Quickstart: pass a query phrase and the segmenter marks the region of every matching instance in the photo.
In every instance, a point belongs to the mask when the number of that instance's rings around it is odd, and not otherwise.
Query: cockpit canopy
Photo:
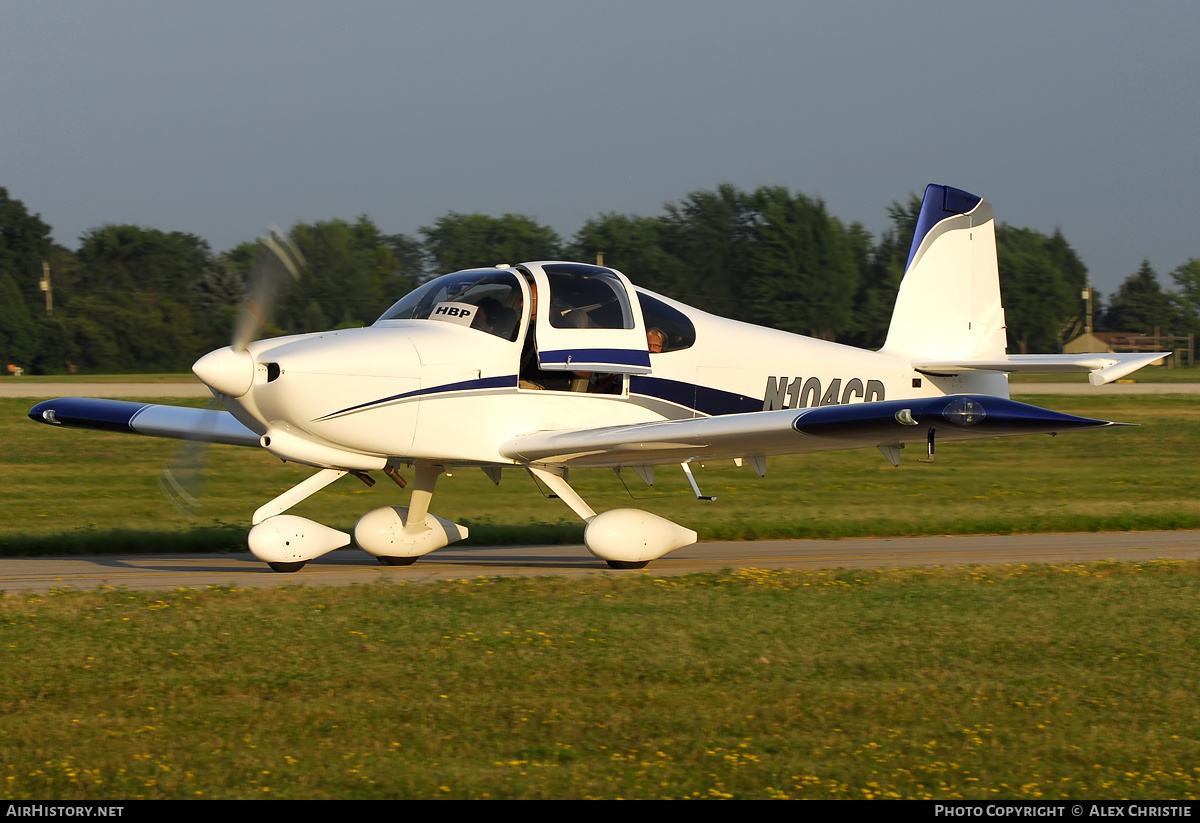
[[[515,266],[465,270],[435,278],[399,300],[376,321],[435,320],[470,327],[515,343],[520,338],[523,319],[528,315],[536,329],[537,361],[541,369],[586,372],[649,373],[649,353],[664,353],[689,348],[695,341],[695,328],[685,314],[649,295],[635,293],[631,283],[617,271],[599,266],[564,262],[542,262]],[[531,300],[530,311],[525,310],[525,300]]]
[[[416,319],[438,319],[471,326],[510,341],[515,341],[519,332],[523,300],[521,284],[513,271],[498,269],[474,269],[444,275],[426,283],[404,297],[387,310],[377,321]]]

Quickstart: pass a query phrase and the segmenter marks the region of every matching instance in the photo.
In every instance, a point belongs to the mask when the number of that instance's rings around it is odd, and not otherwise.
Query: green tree
[[[36,352],[36,339],[34,326],[25,302],[15,281],[7,272],[0,271],[0,374],[8,375],[7,367],[11,364],[26,370],[31,369]]]
[[[1169,334],[1174,332],[1178,316],[1169,296],[1162,291],[1154,271],[1148,260],[1144,260],[1137,272],[1126,278],[1110,300],[1108,308],[1104,315],[1104,328],[1110,331],[1138,333],[1148,335],[1156,333]]]
[[[791,193],[785,187],[761,187],[745,198],[744,214],[748,229],[746,240],[750,276],[743,291],[753,301],[755,318],[777,328],[831,340],[850,327],[859,274],[851,238],[839,221],[829,215],[822,201]]]
[[[245,295],[247,266],[244,262],[240,263],[231,255],[220,255],[212,261],[192,287],[191,304],[198,350],[209,351],[229,345],[233,329]]]
[[[1200,334],[1200,259],[1190,258],[1187,262],[1179,266],[1171,272],[1171,277],[1176,289],[1172,297],[1180,322],[1179,333]]]
[[[522,215],[506,214],[499,218],[478,214],[462,214],[451,212],[429,225],[420,229],[426,254],[431,264],[431,274],[441,274],[459,270],[491,266],[500,263],[515,263],[533,260],[555,259],[560,255],[562,243],[558,234],[552,229]]]
[[[193,287],[210,265],[211,253],[206,242],[195,235],[124,225],[106,225],[84,234],[76,256],[78,264],[63,306],[69,317],[70,347],[79,359],[76,365],[93,370],[152,371],[187,369],[203,349],[193,333]]]
[[[383,239],[390,250],[398,272],[405,280],[397,282],[397,286],[420,283],[427,279],[425,253],[421,241],[403,234],[387,235]],[[397,292],[394,296],[398,299],[404,294]]]
[[[749,272],[746,203],[745,194],[731,184],[723,184],[714,191],[694,191],[678,202],[666,204],[661,237],[662,250],[680,262],[677,285],[669,290],[670,295],[704,310],[735,319],[751,320],[754,314],[753,302],[742,293]]]
[[[44,312],[44,296],[39,287],[42,276],[42,261],[47,259],[53,246],[50,237],[51,228],[35,214],[30,214],[22,202],[10,197],[6,189],[0,186],[0,275],[8,275],[18,289],[18,293],[26,305],[27,313],[32,316],[40,309]],[[5,299],[13,299],[10,293]]]
[[[851,226],[850,233],[859,275],[859,283],[850,325],[844,338],[845,342],[864,348],[878,348],[884,344],[900,285],[903,278],[922,201],[921,197],[911,193],[906,205],[894,201],[888,210],[891,225],[881,236],[878,244],[871,245],[870,235],[857,224]]]
[[[129,225],[110,225],[91,230],[84,235],[76,255],[82,265],[77,288],[113,294],[151,293],[164,296],[188,295],[192,286],[208,265],[212,255],[207,243],[197,236],[180,232],[169,232]]]
[[[333,326],[350,327],[369,325],[392,303],[415,285],[415,280],[405,273],[393,254],[394,237],[385,237],[365,214],[352,224],[340,219],[293,226],[291,235],[304,256],[307,264],[298,282],[288,284],[274,323],[290,332],[317,331]]]
[[[1087,279],[1086,269],[1059,231],[1049,238],[1035,230],[1016,228],[1003,224],[997,230],[997,249],[1001,291],[1008,331],[1009,347],[1023,353],[1060,351],[1065,339],[1077,330],[1082,309],[1081,294]]]
[[[681,261],[663,249],[663,238],[666,227],[662,218],[615,214],[611,213],[588,220],[576,234],[566,254],[569,258],[585,262],[592,262],[602,253],[604,264],[618,269],[638,285],[674,297],[683,280],[685,269]]]

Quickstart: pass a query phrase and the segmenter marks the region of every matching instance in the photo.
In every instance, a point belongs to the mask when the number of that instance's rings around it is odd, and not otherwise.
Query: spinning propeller
[[[249,343],[255,339],[265,326],[287,277],[297,281],[306,264],[303,255],[290,236],[277,229],[272,229],[269,235],[259,238],[260,245],[241,312],[235,324],[230,346],[235,351],[245,351]]]
[[[264,329],[288,278],[298,281],[307,262],[290,236],[274,227],[268,235],[261,237],[241,309],[234,326],[229,347],[213,351],[199,359],[192,369],[211,389],[237,398],[248,391],[253,379],[254,363],[247,347]],[[184,514],[194,517],[198,509],[209,442],[205,442],[211,432],[199,431],[196,441],[183,443],[159,479],[160,488],[171,503]],[[213,397],[205,408],[220,409],[219,397]]]

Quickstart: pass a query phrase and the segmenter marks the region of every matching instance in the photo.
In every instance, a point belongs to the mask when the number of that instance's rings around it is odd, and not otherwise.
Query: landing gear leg
[[[351,540],[349,535],[305,518],[282,513],[345,475],[347,471],[327,468],[319,471],[258,509],[252,517],[253,527],[248,536],[249,549],[258,559],[267,563],[275,572],[292,573],[300,570],[308,561],[348,544]]]
[[[404,531],[411,534],[419,533],[428,530],[429,526],[425,523],[425,519],[437,480],[443,470],[443,466],[436,464],[418,463],[415,468],[414,484],[410,496],[407,519],[404,527]]]
[[[360,548],[378,558],[383,565],[396,566],[409,565],[422,555],[467,537],[467,528],[429,514],[428,509],[438,477],[446,469],[441,463],[416,463],[409,503],[407,507],[385,507],[370,511],[360,519],[355,529],[355,538]]]
[[[584,536],[585,545],[589,552],[615,569],[641,569],[654,560],[676,549],[696,541],[696,533],[648,512],[634,509],[616,509],[597,515],[570,486],[561,473],[531,466],[527,468],[533,477],[541,481],[587,523]]]

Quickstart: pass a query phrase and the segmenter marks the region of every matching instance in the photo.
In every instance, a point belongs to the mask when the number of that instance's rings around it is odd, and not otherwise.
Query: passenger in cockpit
[[[647,342],[649,353],[662,353],[666,340],[666,334],[658,328],[652,328],[647,331]]]

